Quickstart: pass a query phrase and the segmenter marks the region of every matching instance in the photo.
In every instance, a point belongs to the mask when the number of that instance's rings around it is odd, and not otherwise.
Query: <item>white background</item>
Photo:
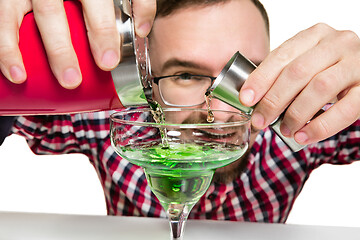
[[[95,171],[85,156],[75,154],[62,156],[35,156],[31,153],[23,139],[18,136],[10,136],[0,149],[0,211],[19,211],[102,215],[106,214],[105,204],[101,186],[97,178]],[[346,166],[323,166],[314,171],[299,197],[287,222],[297,224],[352,226],[360,227],[360,186],[360,162]],[[273,49],[298,32],[313,25],[318,22],[324,22],[337,29],[350,29],[360,35],[360,0],[344,0],[340,1],[330,0],[262,0],[268,10],[271,28],[272,49]]]

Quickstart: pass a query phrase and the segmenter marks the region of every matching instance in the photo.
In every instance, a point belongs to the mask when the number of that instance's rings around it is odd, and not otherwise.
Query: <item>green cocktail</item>
[[[208,188],[212,178],[214,170],[218,168],[226,165],[240,158],[246,150],[248,146],[224,145],[210,142],[200,141],[201,142],[184,143],[170,142],[168,147],[164,148],[159,144],[141,144],[122,146],[116,147],[116,152],[124,157],[131,162],[144,168],[148,181],[154,193],[163,205],[170,204],[185,204],[188,208],[195,204]]]
[[[220,111],[214,111],[216,122],[212,123],[206,123],[207,111],[199,109],[165,109],[164,113],[166,121],[162,124],[153,123],[149,110],[142,110],[124,111],[116,113],[111,116],[111,139],[117,153],[132,163],[141,166],[144,170],[149,184],[153,192],[159,200],[166,211],[171,225],[173,239],[180,239],[182,235],[183,224],[192,208],[209,187],[215,170],[239,159],[247,151],[249,138],[249,116],[239,113]],[[161,135],[166,128],[167,145],[164,146]]]

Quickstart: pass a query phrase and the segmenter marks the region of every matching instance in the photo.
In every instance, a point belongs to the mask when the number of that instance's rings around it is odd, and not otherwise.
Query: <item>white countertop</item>
[[[0,212],[0,240],[18,240],[22,239],[31,240],[58,240],[63,239],[86,240],[121,240],[125,239],[136,240],[170,240],[170,229],[167,219],[139,217],[98,216],[76,215],[44,214],[32,213]],[[273,224],[221,221],[199,220],[188,220],[185,230],[184,240],[238,239],[245,240],[301,240],[319,240],[323,239],[330,240],[335,239],[360,240],[360,228],[341,227],[307,226],[303,225]]]

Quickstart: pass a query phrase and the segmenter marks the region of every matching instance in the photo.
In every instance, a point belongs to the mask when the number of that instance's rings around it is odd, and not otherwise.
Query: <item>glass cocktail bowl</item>
[[[182,233],[188,215],[192,208],[206,191],[210,184],[215,170],[236,161],[245,153],[248,148],[250,133],[250,117],[240,112],[213,110],[215,121],[211,123],[207,122],[208,111],[203,109],[186,109],[175,108],[163,110],[165,122],[155,123],[150,109],[125,110],[111,114],[111,141],[116,153],[130,162],[143,168],[149,185],[165,210],[170,223],[172,239],[182,239]]]

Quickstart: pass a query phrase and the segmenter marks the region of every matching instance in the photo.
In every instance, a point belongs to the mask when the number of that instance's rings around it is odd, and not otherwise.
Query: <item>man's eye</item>
[[[174,82],[175,81],[190,82],[200,82],[207,81],[208,79],[208,77],[206,77],[199,75],[193,75],[188,73],[184,73],[173,77]]]
[[[192,77],[195,77],[188,73],[184,73],[179,75],[179,79],[184,80],[188,80],[194,78]]]

